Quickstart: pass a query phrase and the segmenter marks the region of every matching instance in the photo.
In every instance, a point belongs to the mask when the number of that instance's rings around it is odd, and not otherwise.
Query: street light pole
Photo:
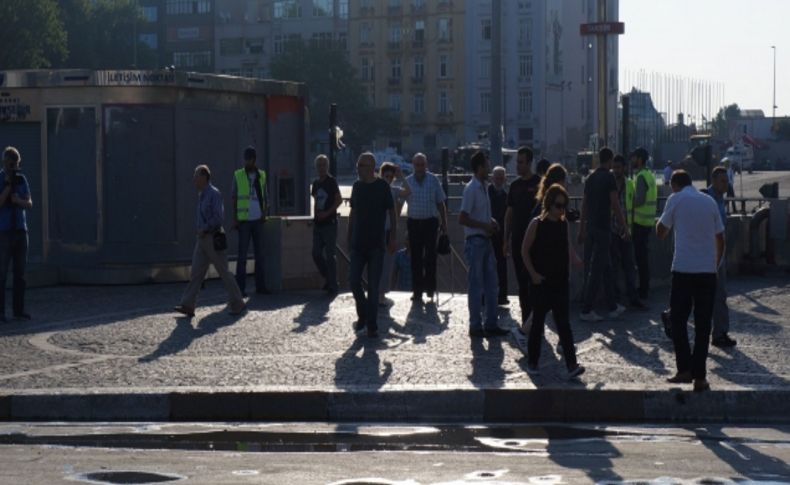
[[[776,105],[776,46],[771,46],[773,53],[773,93],[772,112],[772,116],[774,123],[776,116],[776,110],[777,106]]]

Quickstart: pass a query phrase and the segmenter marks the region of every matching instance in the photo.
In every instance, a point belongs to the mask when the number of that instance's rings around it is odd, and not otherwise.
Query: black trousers
[[[438,218],[420,219],[408,218],[407,223],[411,257],[412,283],[413,295],[420,296],[424,293],[431,295],[435,293],[436,287],[436,275],[437,255],[436,251],[438,227]]]
[[[0,231],[0,270],[2,287],[0,287],[0,316],[5,315],[5,284],[9,267],[12,266],[13,282],[12,291],[13,313],[16,317],[24,312],[24,298],[26,286],[25,274],[29,242],[28,241],[28,232],[21,230],[11,230],[9,231]]]
[[[563,351],[566,366],[570,371],[577,366],[576,352],[569,317],[569,282],[564,282],[552,284],[544,282],[543,284],[533,286],[531,290],[533,319],[528,339],[528,360],[531,365],[538,365],[545,327],[545,319],[548,312],[552,312],[553,318]]]
[[[638,291],[640,298],[647,299],[649,294],[650,279],[649,260],[649,236],[655,228],[636,224],[632,224],[632,232],[635,258],[638,271]]]
[[[521,251],[524,235],[523,233],[518,234],[514,232],[511,237],[511,250],[514,268],[519,288],[519,302],[521,313],[521,321],[524,322],[528,319],[532,311],[532,305],[530,299],[530,277],[522,258]]]
[[[708,353],[713,309],[716,290],[716,274],[710,273],[704,273],[694,274],[673,272],[670,305],[673,343],[675,348],[676,362],[678,373],[690,371],[695,379],[704,379],[706,375],[706,361]],[[687,322],[693,308],[695,323],[695,339],[693,353],[690,348]]]
[[[499,231],[492,236],[492,243],[494,247],[494,253],[496,261],[499,289],[498,296],[499,300],[504,300],[508,294],[507,259],[504,253],[503,247],[504,235],[503,231]]]

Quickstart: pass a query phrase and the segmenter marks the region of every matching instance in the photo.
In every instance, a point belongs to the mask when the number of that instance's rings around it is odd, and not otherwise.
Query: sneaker
[[[498,326],[495,327],[490,329],[485,329],[484,331],[486,336],[489,337],[498,337],[508,335],[510,334],[510,331],[502,328]]]
[[[649,309],[649,307],[644,303],[640,300],[636,300],[629,303],[629,307],[632,309],[639,311],[645,311]]]
[[[32,319],[32,317],[29,313],[21,312],[23,313],[14,314],[14,319],[28,321]]]
[[[537,364],[528,364],[526,370],[529,375],[531,375],[536,376],[541,374],[539,367]]]
[[[584,312],[580,314],[580,318],[582,321],[591,322],[598,322],[603,321],[603,318],[594,311],[590,311],[585,313]]]
[[[353,324],[353,331],[358,332],[364,329],[366,325],[364,321],[360,320],[356,320]]]
[[[672,377],[667,379],[667,382],[675,384],[680,383],[692,383],[693,379],[691,372],[680,372],[676,374],[676,375]]]
[[[573,379],[581,375],[585,372],[586,369],[582,366],[577,364],[574,368],[569,370],[567,375],[568,379]]]
[[[477,338],[481,338],[485,337],[485,333],[482,328],[470,328],[468,333],[470,337]]]
[[[737,346],[737,341],[729,337],[729,336],[726,332],[720,336],[712,338],[712,345],[721,348],[731,348]]]
[[[233,309],[232,307],[229,313],[233,316],[237,316],[243,314],[247,309],[247,308],[246,304],[242,304],[240,307]]]
[[[665,310],[660,315],[666,337],[672,341],[672,330],[671,317],[670,310]]]
[[[702,392],[710,390],[710,386],[709,382],[705,379],[696,379],[694,380],[693,391],[696,392]]]
[[[626,308],[622,305],[621,304],[617,304],[616,308],[613,310],[609,312],[608,317],[611,319],[615,319],[620,317],[626,310]]]
[[[178,305],[173,308],[174,312],[175,311],[189,317],[193,317],[195,316],[194,309],[183,305]]]
[[[434,292],[427,292],[427,296],[428,300],[433,301],[434,301]]]

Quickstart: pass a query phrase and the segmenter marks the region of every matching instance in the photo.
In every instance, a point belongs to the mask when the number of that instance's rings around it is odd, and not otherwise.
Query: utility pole
[[[337,165],[335,152],[337,148],[336,128],[337,122],[337,103],[330,103],[329,122],[329,156],[330,174],[337,177]]]
[[[502,164],[502,72],[502,61],[501,57],[502,49],[502,37],[501,32],[502,18],[502,0],[492,0],[492,12],[491,35],[492,41],[491,84],[490,123],[489,133],[490,147],[490,160],[494,166]]]
[[[607,36],[599,36],[597,40],[598,89],[599,136],[601,139],[601,146],[606,146],[608,143],[608,124],[607,113],[608,109],[607,96],[608,79],[607,58]],[[607,0],[598,0],[598,23],[605,23],[607,19]]]
[[[771,46],[773,53],[773,91],[772,114],[772,118],[773,118],[772,122],[775,123],[777,105],[776,104],[776,46]]]

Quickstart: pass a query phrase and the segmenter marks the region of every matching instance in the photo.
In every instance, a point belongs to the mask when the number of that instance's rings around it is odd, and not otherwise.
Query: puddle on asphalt
[[[80,481],[88,483],[104,485],[145,484],[162,483],[179,481],[187,478],[179,475],[160,473],[136,471],[99,471],[80,474],[69,478],[73,480]]]

